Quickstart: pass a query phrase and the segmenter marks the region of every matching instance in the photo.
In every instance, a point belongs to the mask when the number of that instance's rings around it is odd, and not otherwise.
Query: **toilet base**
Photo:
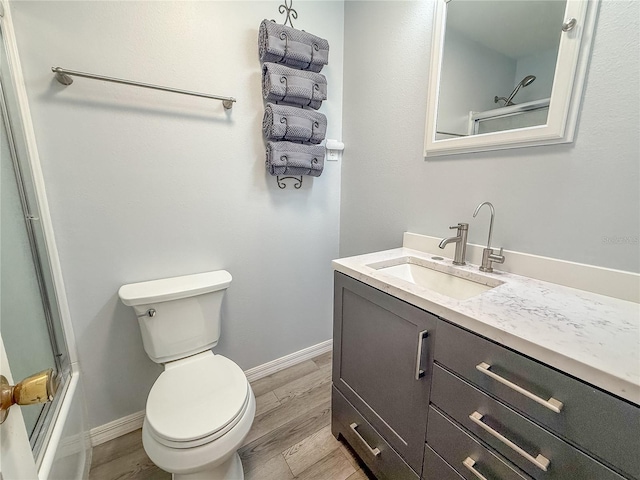
[[[172,480],[244,480],[244,475],[240,457],[236,451],[227,461],[213,468],[198,472],[189,474],[172,474]]]
[[[157,440],[151,433],[151,429],[146,418],[143,425],[142,433],[143,447],[150,460],[161,469],[172,474],[173,480],[243,480],[244,476],[241,462],[237,451],[241,447],[251,428],[255,414],[256,405],[254,393],[249,386],[249,401],[245,411],[239,421],[226,433],[220,437],[203,445],[187,448],[175,448],[167,446]]]

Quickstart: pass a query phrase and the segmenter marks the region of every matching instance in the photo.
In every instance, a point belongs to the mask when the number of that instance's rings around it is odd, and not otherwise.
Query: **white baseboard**
[[[145,415],[145,411],[140,411],[94,428],[90,430],[91,445],[94,447],[111,440],[141,428],[142,427]]]
[[[245,371],[247,378],[251,382],[267,376],[310,359],[327,352],[331,351],[333,342],[331,339],[326,341],[252,368]],[[145,415],[145,411],[141,411],[94,428],[90,430],[91,446],[95,447],[101,444],[136,430],[142,427]]]
[[[332,339],[326,341],[263,364],[245,371],[246,376],[250,382],[254,381],[310,359],[327,352],[331,351],[333,343]]]

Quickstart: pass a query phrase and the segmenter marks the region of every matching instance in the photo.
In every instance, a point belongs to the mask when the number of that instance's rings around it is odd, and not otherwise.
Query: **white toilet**
[[[138,318],[145,350],[153,362],[164,364],[164,370],[153,386],[148,397],[142,435],[144,448],[150,459],[160,468],[172,474],[174,480],[240,480],[244,478],[241,462],[237,452],[250,429],[255,415],[255,397],[244,373],[234,362],[210,350],[219,342],[222,300],[232,278],[226,270],[210,272],[125,285],[119,289],[119,296],[124,304],[133,307]]]

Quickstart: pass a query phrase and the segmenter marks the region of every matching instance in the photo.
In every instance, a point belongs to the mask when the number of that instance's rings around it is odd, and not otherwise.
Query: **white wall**
[[[472,218],[473,209],[482,201],[492,201],[497,210],[493,244],[518,251],[636,272],[640,271],[638,239],[640,232],[640,110],[638,100],[640,72],[638,38],[640,1],[602,1],[577,133],[573,144],[450,156],[424,160],[423,147],[433,2],[345,2],[344,162],[342,171],[341,256],[400,246],[403,230],[443,237],[452,235],[448,227],[464,220],[470,223],[470,242],[481,244],[487,241],[488,213]]]
[[[331,338],[332,278],[330,260],[338,256],[340,163],[327,162],[321,178],[305,178],[302,190],[280,190],[265,170],[261,125],[263,106],[256,40],[259,23],[264,18],[282,21],[277,2],[44,2],[13,2],[14,22],[72,317],[86,389],[91,428],[143,409],[149,388],[161,370],[145,355],[135,315],[117,299],[117,289],[124,283],[227,268],[235,278],[227,293],[219,351],[246,369]],[[343,2],[297,2],[298,20],[294,25],[328,39],[331,45],[330,64],[323,71],[329,82],[329,99],[322,108],[329,120],[328,138],[341,138],[342,96]],[[82,79],[66,89],[54,80],[50,67],[55,66],[236,97],[238,101],[228,114],[219,102]]]
[[[469,127],[469,111],[480,112],[494,109],[502,106],[503,102],[497,104],[493,101],[495,96],[508,96],[513,88],[513,80],[516,74],[516,61],[469,38],[457,30],[447,30],[445,38],[437,122],[437,131],[467,135]]]

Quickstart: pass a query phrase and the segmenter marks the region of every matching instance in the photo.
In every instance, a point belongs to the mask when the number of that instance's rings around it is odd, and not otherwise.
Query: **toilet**
[[[250,430],[255,414],[255,397],[242,369],[228,358],[211,352],[220,338],[221,307],[224,294],[232,279],[227,270],[216,271],[125,285],[120,288],[118,294],[124,304],[133,307],[138,319],[145,351],[153,361],[164,365],[164,370],[152,387],[147,400],[142,435],[144,449],[151,460],[160,468],[171,473],[174,480],[242,480],[244,476],[238,450]]]

